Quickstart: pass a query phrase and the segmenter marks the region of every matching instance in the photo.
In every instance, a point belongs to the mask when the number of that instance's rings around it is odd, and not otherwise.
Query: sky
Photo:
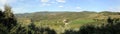
[[[103,11],[111,11],[120,12],[120,0],[0,0],[0,9],[5,9],[2,7],[6,4],[8,4],[12,7],[13,13],[28,13],[42,11],[54,11],[52,12],[61,11],[73,11],[77,12],[82,11],[94,11],[98,12]]]

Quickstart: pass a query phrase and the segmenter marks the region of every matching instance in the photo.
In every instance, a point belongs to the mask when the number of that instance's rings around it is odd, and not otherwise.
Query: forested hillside
[[[39,12],[31,13],[17,14],[13,14],[10,6],[9,5],[5,5],[4,7],[4,11],[2,10],[0,10],[0,34],[120,34],[120,26],[119,28],[120,24],[120,12],[112,12],[108,11],[98,12],[87,11],[75,12]]]

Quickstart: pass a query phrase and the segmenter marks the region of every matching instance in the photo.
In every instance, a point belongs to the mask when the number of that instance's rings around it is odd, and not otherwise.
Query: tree
[[[17,25],[16,17],[15,19],[13,12],[12,14],[11,7],[9,5],[5,5],[4,7],[5,11],[3,13],[4,17],[4,21],[3,24],[10,30],[12,27]]]
[[[5,5],[4,7],[5,9],[4,14],[5,18],[13,18],[14,16],[12,12],[11,11],[11,7],[9,5]]]
[[[1,9],[0,12],[0,23],[2,19],[3,17],[3,13]]]

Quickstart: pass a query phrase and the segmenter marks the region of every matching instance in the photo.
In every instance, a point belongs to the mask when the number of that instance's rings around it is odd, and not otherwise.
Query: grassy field
[[[55,12],[52,13],[51,11],[50,13],[42,13],[43,14],[36,13],[32,15],[27,15],[27,14],[26,15],[22,15],[23,17],[20,16],[18,15],[15,16],[18,17],[18,21],[22,22],[22,24],[23,26],[27,26],[30,20],[31,17],[33,19],[33,24],[35,24],[36,27],[50,27],[51,29],[54,29],[57,33],[61,33],[64,32],[65,30],[74,29],[74,30],[79,30],[80,27],[85,24],[91,23],[94,22],[94,20],[88,18],[91,14],[96,14],[94,12],[60,12],[60,13],[58,12],[55,13]],[[68,25],[64,25],[64,23],[62,22],[63,21],[63,19],[68,19],[70,21],[68,22],[69,24]],[[53,14],[55,14],[53,15]],[[25,16],[27,16],[25,17]],[[25,20],[23,21],[23,20]],[[28,20],[26,21],[26,20]],[[41,12],[40,12],[41,13]],[[26,18],[27,17],[27,18]],[[28,22],[27,21],[28,21]],[[21,23],[20,24],[21,24]]]
[[[23,17],[22,17],[21,16],[19,17],[19,15],[15,17],[18,17],[18,21],[20,21],[19,23],[20,23],[21,25],[23,25],[23,26],[28,26],[29,23],[32,23],[35,24],[35,27],[43,28],[43,27],[49,27],[50,29],[54,29],[57,32],[57,34],[59,34],[65,32],[65,30],[71,30],[72,29],[72,30],[78,31],[80,27],[81,28],[81,26],[87,25],[86,24],[94,24],[95,25],[98,24],[97,27],[99,24],[101,24],[101,20],[100,23],[99,23],[93,20],[94,17],[97,15],[101,16],[101,14],[100,13],[94,13],[94,12],[63,12],[63,13],[59,13],[59,12],[58,13],[50,13],[48,12],[48,13],[42,13],[42,14],[37,13],[37,14],[33,14],[33,15],[25,15],[24,14],[22,15]],[[64,19],[68,19],[68,22],[69,24],[68,25],[64,25],[63,21]],[[20,18],[22,18],[21,20]],[[23,22],[22,20],[24,20]],[[21,22],[23,23],[21,24]],[[102,18],[102,17],[99,17]],[[33,19],[31,20],[31,19]],[[31,21],[33,21],[31,22]],[[109,14],[108,14],[109,15]]]
[[[38,27],[50,27],[50,28],[55,30],[56,31],[58,32],[56,33],[60,33],[64,32],[64,30],[74,29],[75,30],[79,30],[80,26],[85,25],[83,24],[88,24],[94,22],[94,20],[90,19],[75,19],[77,20],[69,21],[69,24],[65,26],[64,23],[59,20],[42,20],[39,22],[34,22],[35,26]],[[25,26],[25,23],[24,24]]]

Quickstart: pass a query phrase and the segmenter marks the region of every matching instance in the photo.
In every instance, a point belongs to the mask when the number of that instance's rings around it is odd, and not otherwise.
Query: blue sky
[[[94,11],[98,12],[103,11],[113,11],[120,12],[119,9],[120,11],[120,0],[0,0],[0,8],[3,9],[3,5],[7,3],[8,4],[12,7],[14,13],[28,13],[40,11],[74,11],[78,12],[79,11]]]

